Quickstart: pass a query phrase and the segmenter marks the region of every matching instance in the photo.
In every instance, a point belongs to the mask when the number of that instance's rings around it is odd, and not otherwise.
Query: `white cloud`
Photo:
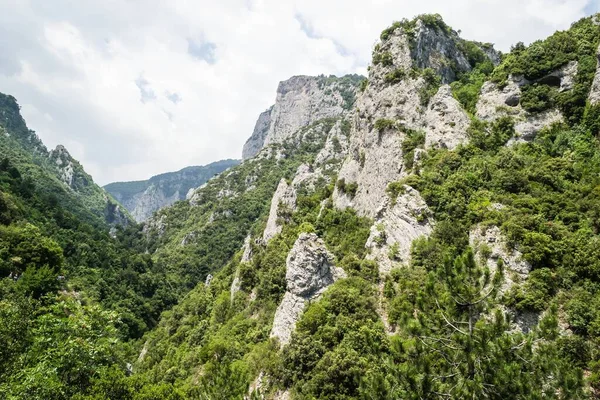
[[[327,74],[364,73],[379,32],[395,20],[426,12],[437,12],[466,38],[496,43],[502,51],[518,40],[529,42],[562,29],[594,7],[597,0],[439,0],[408,1],[375,0],[368,2],[332,0],[248,0],[187,2],[183,0],[164,2],[155,0],[91,1],[0,0],[0,91],[14,95],[18,99],[27,122],[50,147],[63,142],[100,184],[120,180],[143,179],[158,173],[227,158],[239,158],[243,143],[252,131],[257,116],[273,102],[278,82],[296,74]]]

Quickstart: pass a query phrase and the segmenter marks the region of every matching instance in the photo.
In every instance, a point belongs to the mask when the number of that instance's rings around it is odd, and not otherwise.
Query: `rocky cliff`
[[[20,108],[14,97],[0,93],[0,126],[6,134],[2,135],[3,155],[9,159],[16,157],[16,153],[22,153],[21,160],[30,159],[44,174],[48,174],[60,183],[60,188],[47,189],[69,204],[68,197],[79,203],[76,207],[80,206],[106,222],[119,225],[127,224],[131,219],[115,200],[96,184],[80,163],[72,157],[64,146],[59,145],[53,150],[49,151],[34,131],[28,129],[20,113]],[[40,179],[41,172],[29,167],[27,171],[33,181]]]
[[[244,146],[242,157],[246,159],[253,157],[264,147],[273,143],[279,143],[291,136],[299,129],[323,118],[337,117],[350,110],[354,102],[354,98],[363,77],[356,75],[348,75],[340,78],[320,76],[316,77],[306,76],[295,76],[278,84],[275,104],[259,116],[253,133]]]
[[[410,375],[426,376],[428,366],[446,361],[436,356],[419,365],[422,348],[431,348],[462,357],[459,340],[463,327],[472,326],[475,334],[500,346],[512,340],[511,351],[520,351],[525,335],[535,341],[537,323],[552,313],[549,304],[563,301],[557,319],[566,327],[570,298],[561,299],[558,268],[569,277],[589,274],[593,248],[586,243],[598,243],[596,213],[582,218],[575,205],[593,207],[595,196],[589,189],[597,170],[589,156],[597,144],[583,121],[596,100],[598,80],[596,53],[600,32],[586,20],[578,22],[576,37],[584,38],[565,52],[550,40],[517,47],[508,55],[500,55],[492,45],[465,40],[434,14],[396,23],[384,31],[374,49],[368,80],[353,84],[345,103],[339,78],[295,77],[280,84],[275,105],[260,115],[253,134],[244,147],[244,162],[192,192],[175,210],[163,209],[149,220],[145,234],[159,243],[153,257],[202,283],[209,272],[213,278],[209,287],[199,284],[151,338],[146,352],[155,356],[138,367],[156,376],[190,362],[183,354],[191,347],[202,357],[193,373],[177,373],[206,383],[205,376],[231,359],[248,364],[248,380],[236,393],[269,398],[332,398],[342,391],[347,398],[359,398],[358,392],[372,396],[381,381],[393,386],[392,373],[381,372],[381,359],[387,359],[392,369],[398,360]],[[457,386],[451,364],[441,376],[453,383],[437,387],[442,394]],[[386,398],[403,398],[415,388],[409,385],[401,392],[385,392]],[[373,376],[372,387],[362,387],[360,376]],[[545,63],[537,62],[541,53],[549,56]],[[443,397],[462,398],[464,394],[456,392]],[[165,342],[177,350],[165,352]],[[561,32],[557,44],[568,40]],[[580,273],[570,266],[579,262]],[[577,253],[563,251],[577,246]],[[561,335],[573,334],[565,327]]]
[[[213,176],[239,163],[237,160],[223,160],[203,166],[188,167],[176,172],[166,173],[155,176],[145,181],[119,182],[108,184],[103,188],[108,192],[128,210],[136,221],[143,222],[156,211],[177,201],[185,199],[189,191],[200,186]]]

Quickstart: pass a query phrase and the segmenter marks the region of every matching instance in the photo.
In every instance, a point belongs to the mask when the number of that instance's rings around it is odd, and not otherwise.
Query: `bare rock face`
[[[245,159],[252,158],[263,148],[265,140],[271,124],[271,114],[273,109],[273,105],[268,109],[260,114],[251,137],[247,140],[243,147],[242,158]]]
[[[142,222],[146,220],[151,216],[153,212],[167,205],[170,205],[181,198],[179,191],[174,192],[171,196],[167,196],[164,192],[154,185],[150,185],[147,189],[142,192],[135,195],[129,199],[123,201],[125,207],[131,210],[130,212],[133,218],[138,222]]]
[[[476,116],[482,120],[490,122],[504,116],[512,117],[515,121],[515,137],[508,142],[509,145],[515,143],[533,140],[540,130],[555,123],[562,122],[564,118],[561,112],[557,109],[552,109],[537,113],[530,113],[523,109],[520,104],[521,92],[521,86],[530,83],[530,82],[521,77],[514,77],[510,76],[507,85],[501,89],[495,84],[491,82],[486,82],[482,87],[479,99],[476,106]],[[562,77],[561,82],[561,88],[564,82],[565,91],[572,86],[574,76],[569,74],[576,72],[576,64],[569,63],[566,67],[554,72]]]
[[[420,236],[429,236],[433,230],[433,224],[431,220],[431,213],[418,191],[409,186],[404,185],[405,192],[397,198],[395,204],[389,199],[378,212],[378,216],[373,225],[366,245],[371,251],[368,257],[377,261],[382,275],[389,273],[395,263],[407,264],[410,259],[410,251],[412,242]]]
[[[505,293],[514,285],[526,280],[531,270],[531,265],[526,261],[522,259],[522,254],[517,250],[509,248],[505,239],[498,226],[484,227],[486,226],[477,226],[469,233],[469,242],[480,262],[485,263],[493,274],[497,267],[498,259],[503,261],[505,279],[499,293]]]
[[[527,142],[533,140],[539,131],[544,128],[564,121],[562,113],[556,109],[551,109],[535,114],[531,114],[517,121],[515,125],[515,137],[511,138],[507,143],[507,145],[518,143]]]
[[[298,129],[307,126],[320,119],[339,116],[349,111],[353,103],[359,80],[357,76],[340,78],[320,76],[316,77],[308,76],[295,76],[285,81],[279,83],[275,105],[260,115],[251,138],[246,143],[243,150],[243,159],[253,158],[264,147],[273,143],[279,143],[292,136]]]
[[[276,311],[270,337],[278,337],[282,346],[288,344],[295,326],[303,311],[308,301],[316,298],[337,279],[346,276],[342,269],[333,266],[334,257],[326,248],[324,242],[313,233],[302,233],[298,238],[289,253],[286,262],[286,275],[287,289],[283,299]]]
[[[317,155],[314,163],[315,165],[325,167],[325,163],[343,159],[347,155],[349,143],[349,139],[342,129],[343,121],[339,119],[329,133],[324,146]]]
[[[588,99],[591,105],[596,105],[600,103],[600,46],[597,51],[597,55],[598,61],[597,68],[593,82]]]
[[[271,201],[270,211],[266,226],[263,235],[263,239],[266,244],[269,240],[274,236],[281,232],[281,227],[278,222],[280,209],[284,207],[292,211],[296,208],[296,193],[295,189],[287,184],[283,177],[280,181]]]
[[[467,72],[473,68],[468,61],[466,56],[458,46],[459,39],[457,33],[453,31],[444,31],[438,28],[426,25],[422,20],[418,20],[416,26],[416,36],[412,54],[414,60],[417,67],[422,68],[433,68],[441,77],[443,83],[449,83],[456,80],[456,72]]]
[[[442,82],[449,83],[455,79],[455,71],[469,71],[471,67],[459,44],[460,39],[456,32],[426,25],[421,21],[417,21],[415,31],[407,33],[401,26],[395,29],[374,49],[374,62],[370,69],[368,84],[365,90],[358,95],[355,105],[356,109],[352,121],[348,154],[338,174],[338,178],[358,186],[355,194],[351,196],[336,189],[334,193],[334,202],[337,208],[353,207],[362,215],[373,218],[385,200],[387,187],[390,182],[397,181],[407,175],[403,163],[402,144],[408,130],[419,130],[425,133],[427,148],[438,147],[452,149],[467,141],[466,130],[470,123],[469,117],[453,97],[449,86],[443,84],[430,100],[423,94],[428,84],[421,75],[412,73],[413,69],[433,68],[441,77]],[[383,129],[376,123],[382,120],[393,123],[393,127]],[[491,48],[489,54],[495,54]],[[455,65],[454,71],[449,65]]]
[[[575,78],[577,74],[578,66],[578,61],[571,61],[562,67],[555,71],[554,71],[547,76],[537,82],[554,82],[559,81],[559,92],[567,91],[573,89],[575,82]]]
[[[452,149],[468,141],[467,132],[471,122],[469,117],[460,104],[453,96],[449,85],[443,85],[431,100],[424,117],[425,128],[427,133],[425,147],[427,148],[438,147]]]
[[[73,188],[74,180],[74,166],[72,157],[64,146],[58,145],[54,150],[49,151],[49,158],[55,162],[58,172],[59,179],[71,188]]]

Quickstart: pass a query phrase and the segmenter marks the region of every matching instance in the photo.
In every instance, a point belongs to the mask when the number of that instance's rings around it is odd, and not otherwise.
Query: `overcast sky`
[[[274,103],[277,84],[293,75],[365,73],[371,51],[381,31],[395,20],[423,13],[438,13],[465,38],[494,43],[501,51],[518,41],[529,42],[568,27],[571,22],[600,10],[600,0],[369,0],[199,0],[193,1],[115,0],[0,0],[0,91],[17,97],[29,127],[37,132],[49,148],[63,143],[100,185],[114,181],[145,179],[155,174],[227,158],[240,158],[242,146],[251,133],[258,114]]]

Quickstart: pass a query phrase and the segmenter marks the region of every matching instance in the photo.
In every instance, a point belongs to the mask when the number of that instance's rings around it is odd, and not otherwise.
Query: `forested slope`
[[[280,85],[275,105],[259,118],[243,163],[213,178],[188,198],[156,213],[142,226],[119,227],[111,239],[107,225],[74,204],[53,201],[46,193],[61,182],[34,163],[36,150],[23,147],[1,163],[0,240],[1,269],[0,304],[0,392],[5,398],[62,399],[421,399],[425,398],[560,399],[596,398],[600,386],[599,339],[600,265],[600,28],[597,16],[576,21],[570,29],[529,45],[516,44],[509,54],[501,54],[488,44],[463,39],[437,15],[422,15],[385,28],[374,50],[368,79],[294,77]],[[315,103],[325,105],[320,119],[309,113]]]

